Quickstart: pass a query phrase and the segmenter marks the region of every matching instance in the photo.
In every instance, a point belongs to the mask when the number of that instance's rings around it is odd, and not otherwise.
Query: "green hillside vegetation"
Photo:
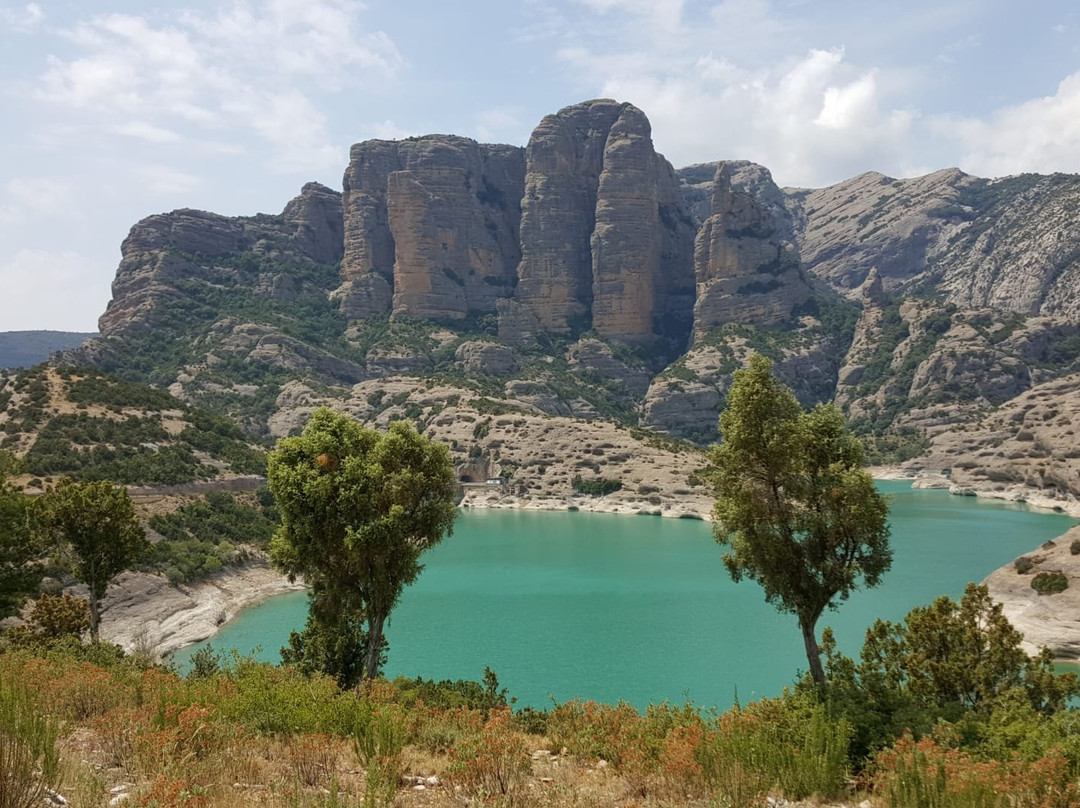
[[[184,505],[172,513],[153,515],[147,524],[163,538],[155,543],[141,565],[144,570],[163,573],[171,583],[191,582],[216,572],[226,566],[243,562],[251,556],[252,550],[265,550],[281,521],[268,489],[260,489],[255,496],[238,496],[228,492],[210,492],[206,496]]]
[[[859,661],[842,658],[827,641],[829,684],[824,690],[802,680],[778,697],[760,699],[721,713],[694,705],[655,704],[640,712],[629,705],[571,701],[540,710],[513,707],[513,700],[487,669],[482,682],[378,679],[357,689],[341,690],[331,677],[234,656],[229,662],[207,649],[186,678],[105,644],[83,645],[59,624],[7,634],[0,651],[0,715],[20,717],[0,724],[0,742],[32,758],[31,765],[5,769],[10,789],[58,789],[74,808],[100,805],[122,792],[133,806],[203,806],[383,806],[448,808],[462,804],[562,808],[574,806],[755,806],[800,800],[805,805],[868,804],[874,808],[981,807],[1070,808],[1080,797],[1080,712],[1063,703],[1077,689],[1074,677],[1053,677],[1045,656],[1031,662],[1018,648],[1019,639],[976,587],[959,604],[944,598],[911,612],[902,624],[880,623],[870,630]],[[36,610],[34,620],[49,620],[57,611]]]
[[[162,390],[109,377],[96,370],[59,368],[40,367],[0,379],[0,446],[22,459],[22,471],[37,480],[66,476],[82,480],[105,480],[134,485],[167,485],[219,478],[224,474],[260,474],[265,472],[265,452],[249,440],[231,420],[183,403]]]

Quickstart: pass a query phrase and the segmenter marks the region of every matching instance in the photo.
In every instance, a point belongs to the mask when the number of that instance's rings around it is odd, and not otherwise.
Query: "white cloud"
[[[37,249],[21,249],[0,266],[0,285],[4,290],[4,299],[0,312],[0,330],[54,329],[59,330],[93,330],[94,326],[88,319],[87,311],[102,310],[108,298],[107,281],[103,283],[101,274],[85,259],[74,252]]]
[[[165,196],[186,194],[198,187],[202,184],[202,180],[195,175],[175,169],[169,166],[152,164],[144,164],[131,167],[131,174],[141,188],[153,194]]]
[[[748,70],[714,56],[674,56],[619,53],[609,57],[595,57],[584,51],[565,51],[562,56],[576,70],[606,77],[599,94],[629,100],[648,112],[657,146],[676,166],[699,160],[704,153],[712,159],[739,158],[755,160],[770,168],[780,183],[795,185],[819,185],[837,181],[872,167],[904,174],[911,168],[906,156],[914,116],[902,110],[883,109],[877,71],[848,64],[841,49],[814,50],[775,69]]]
[[[175,143],[182,140],[181,136],[174,131],[143,121],[129,121],[129,122],[115,126],[112,131],[122,135],[155,143]]]
[[[372,136],[376,139],[387,140],[395,140],[418,135],[417,131],[397,125],[394,121],[388,119],[375,124],[371,127]]]
[[[644,17],[655,23],[667,28],[677,28],[681,21],[683,8],[683,0],[578,0],[578,2],[597,12],[604,13],[614,10],[618,10],[635,16]]]
[[[390,82],[404,62],[390,38],[383,33],[358,31],[360,4],[351,0],[235,0],[212,14],[184,11],[166,23],[152,22],[149,17],[126,14],[99,15],[83,21],[62,34],[72,55],[50,55],[38,89],[38,97],[58,106],[101,117],[123,115],[131,120],[118,126],[110,121],[105,131],[159,143],[178,140],[177,126],[194,126],[208,134],[224,132],[253,133],[273,148],[272,167],[283,170],[321,169],[344,152],[332,143],[324,116],[317,111],[316,96],[347,86]]]
[[[27,4],[21,9],[0,8],[0,30],[6,27],[22,33],[29,32],[45,20],[44,12],[38,3],[32,2]]]
[[[5,200],[0,206],[0,223],[13,224],[23,222],[32,217],[70,218],[76,215],[71,188],[64,182],[49,178],[39,177],[17,177],[10,180],[5,187]]]
[[[959,141],[963,152],[961,167],[970,172],[986,176],[1000,176],[1024,172],[1080,171],[1080,71],[1061,80],[1054,95],[1003,108],[984,119],[940,117],[931,122],[932,128],[946,137]]]
[[[516,108],[494,108],[478,113],[475,128],[475,136],[482,141],[493,141],[514,143],[523,142],[527,137],[532,127],[522,121],[523,111]]]

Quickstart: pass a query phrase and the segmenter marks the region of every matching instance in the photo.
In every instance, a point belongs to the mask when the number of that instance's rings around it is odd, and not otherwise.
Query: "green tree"
[[[98,641],[100,624],[100,603],[113,577],[130,568],[148,551],[150,546],[126,489],[105,481],[79,482],[65,479],[45,495],[43,504],[45,525],[62,548],[72,550],[75,576],[87,584],[89,590],[90,632],[93,641]]]
[[[1022,635],[1012,626],[985,586],[969,584],[960,602],[942,596],[929,605],[913,608],[902,622],[876,621],[867,631],[858,663],[838,653],[829,630],[821,643],[826,652],[829,681],[828,695],[833,708],[850,720],[854,728],[853,748],[860,756],[890,744],[905,730],[924,735],[941,721],[964,723],[966,735],[993,735],[993,727],[1017,712],[1029,716],[1033,723],[1063,711],[1069,698],[1080,692],[1076,674],[1055,674],[1052,653],[1045,648],[1032,658],[1021,648]]]
[[[762,585],[767,602],[797,616],[812,678],[820,687],[826,680],[816,633],[816,623],[826,609],[834,608],[861,584],[873,588],[891,565],[887,504],[861,466],[864,458],[861,443],[846,431],[841,413],[832,405],[821,405],[806,413],[792,394],[772,376],[770,360],[755,353],[744,370],[736,371],[720,421],[723,442],[709,450],[715,488],[714,533],[717,543],[730,548],[724,556],[725,565],[735,582],[744,576]]]
[[[860,674],[863,679],[874,678],[906,691],[918,707],[943,711],[984,710],[998,697],[1015,687],[1023,690],[1033,708],[1047,715],[1064,708],[1067,698],[1077,692],[1076,675],[1054,675],[1051,652],[1045,648],[1033,659],[1021,648],[1022,636],[1008,621],[1000,604],[992,600],[986,586],[969,584],[959,603],[942,596],[928,606],[916,607],[906,616],[903,625],[878,620],[868,631],[861,659]]]
[[[314,625],[323,631],[344,625],[356,644],[363,644],[364,676],[375,678],[384,648],[384,625],[405,586],[413,582],[421,571],[420,556],[451,532],[456,513],[456,483],[447,447],[419,435],[411,424],[393,422],[387,433],[365,428],[346,416],[323,408],[316,410],[300,436],[282,439],[268,459],[268,481],[281,513],[282,526],[271,541],[271,560],[292,579],[301,576],[312,589]],[[332,647],[340,660],[350,656],[325,638],[310,634],[311,649]],[[359,623],[366,624],[363,633],[356,628]]]
[[[41,556],[40,542],[33,528],[32,511],[29,498],[8,483],[0,468],[0,618],[17,613],[26,598],[36,590],[40,574],[40,565],[35,563]]]

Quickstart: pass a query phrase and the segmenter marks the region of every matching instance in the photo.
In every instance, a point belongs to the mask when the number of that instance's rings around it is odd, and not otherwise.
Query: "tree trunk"
[[[365,679],[372,680],[377,676],[379,659],[383,642],[383,626],[385,615],[372,616],[369,623],[368,644],[367,655],[365,665]]]
[[[816,685],[820,688],[826,684],[825,675],[821,660],[821,652],[816,638],[815,629],[816,621],[811,622],[800,620],[800,626],[808,660],[810,673]]]
[[[91,585],[89,593],[90,631],[91,641],[95,643],[99,641],[99,629],[100,623],[99,604],[98,599],[93,587]]]

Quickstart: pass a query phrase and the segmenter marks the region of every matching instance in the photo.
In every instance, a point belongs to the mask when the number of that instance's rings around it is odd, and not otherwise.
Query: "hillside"
[[[250,444],[230,420],[186,405],[161,390],[115,379],[93,370],[40,366],[14,374],[0,373],[0,448],[21,459],[22,476],[14,481],[33,490],[63,475],[84,480],[110,480],[129,485],[162,486],[250,477],[265,470],[264,450]]]
[[[965,443],[941,444],[962,430],[986,433],[1017,398],[1036,387],[1069,400],[1070,391],[1053,383],[1080,370],[1079,224],[1074,213],[1080,178],[1066,175],[981,179],[953,169],[902,181],[871,172],[824,189],[780,189],[764,167],[738,160],[674,169],[653,149],[648,119],[630,104],[598,99],[544,117],[524,150],[445,135],[359,143],[352,147],[341,194],[312,182],[277,215],[230,218],[188,209],[150,217],[131,228],[98,339],[61,357],[60,363],[95,366],[132,381],[154,383],[183,401],[229,415],[251,436],[278,436],[298,428],[313,402],[331,403],[373,423],[399,416],[454,441],[460,476],[476,479],[477,467],[507,480],[514,497],[565,503],[573,477],[613,479],[679,498],[687,481],[654,481],[628,467],[576,459],[578,474],[537,474],[557,465],[539,426],[494,438],[449,423],[460,410],[479,423],[494,414],[581,436],[588,449],[618,454],[671,437],[702,445],[716,440],[716,420],[733,371],[755,350],[773,357],[777,373],[807,405],[834,400],[869,443],[875,460],[928,469],[945,452],[951,469],[971,460]],[[1052,453],[1041,476],[1026,475],[1022,482],[1064,502],[1080,493],[1080,484]],[[626,446],[600,432],[632,435]]]
[[[94,333],[87,333],[41,330],[33,331],[16,331],[0,332],[0,368],[6,369],[25,368],[47,361],[51,353],[76,348],[89,339],[98,335]]]

